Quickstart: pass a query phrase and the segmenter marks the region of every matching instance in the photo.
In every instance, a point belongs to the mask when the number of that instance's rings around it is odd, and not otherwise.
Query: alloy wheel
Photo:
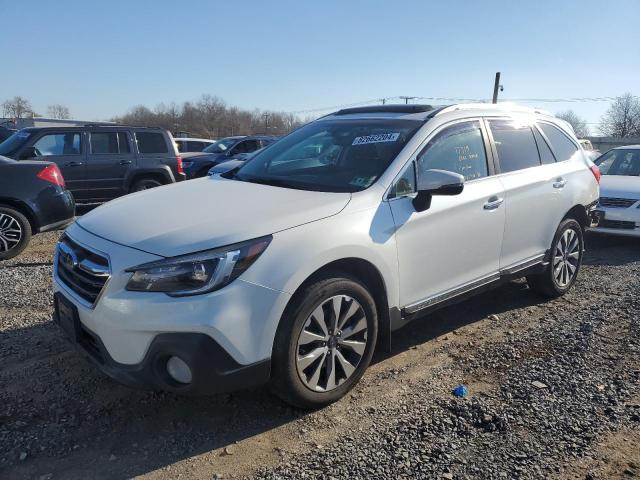
[[[309,315],[298,337],[296,348],[296,366],[298,374],[304,384],[310,389],[317,392],[326,392],[337,388],[353,375],[364,355],[367,345],[367,319],[364,309],[356,299],[346,295],[336,295],[325,300]]]
[[[0,213],[0,252],[7,252],[19,244],[23,236],[22,228],[18,220],[9,214],[4,213]]]
[[[561,235],[556,245],[553,260],[553,273],[555,280],[559,287],[563,288],[570,284],[574,278],[578,268],[580,259],[580,242],[577,234],[574,230],[569,228]]]

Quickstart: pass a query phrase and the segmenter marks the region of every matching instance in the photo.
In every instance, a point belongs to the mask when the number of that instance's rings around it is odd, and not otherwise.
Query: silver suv
[[[419,104],[345,109],[304,126],[262,151],[238,169],[223,174],[129,196],[89,212],[68,229],[59,246],[53,275],[57,321],[105,372],[123,383],[178,392],[217,392],[270,382],[275,392],[291,404],[315,408],[339,399],[360,379],[369,364],[376,344],[387,344],[393,330],[431,310],[508,279],[525,276],[531,288],[552,298],[566,293],[575,282],[583,257],[583,232],[598,197],[599,170],[589,162],[567,123],[535,110],[498,105],[458,105],[437,109]],[[202,205],[203,209],[185,209],[183,205]]]

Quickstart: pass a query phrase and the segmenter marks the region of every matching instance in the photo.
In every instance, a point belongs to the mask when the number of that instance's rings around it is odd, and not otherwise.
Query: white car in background
[[[590,223],[590,214],[597,201],[599,171],[585,156],[568,124],[542,111],[505,105],[472,104],[434,108],[427,105],[386,105],[342,110],[305,125],[260,152],[238,170],[135,194],[111,202],[79,218],[62,236],[54,262],[55,320],[101,369],[124,384],[183,393],[208,393],[226,391],[269,382],[274,392],[293,405],[314,409],[340,399],[358,382],[370,362],[376,345],[387,345],[392,331],[432,310],[511,279],[525,277],[532,289],[551,298],[561,296],[574,285],[584,253],[583,231]]]
[[[178,149],[178,152],[182,153],[195,152],[201,152],[207,147],[215,142],[215,140],[206,139],[198,138],[187,138],[181,137],[175,138],[174,136],[174,140]]]
[[[597,213],[600,218],[598,226],[591,229],[593,232],[640,237],[640,144],[615,148],[602,155],[596,162],[602,173],[599,203],[597,209]]]

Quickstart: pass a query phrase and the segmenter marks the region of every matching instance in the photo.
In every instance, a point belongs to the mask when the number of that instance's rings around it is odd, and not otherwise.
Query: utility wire
[[[354,107],[382,103],[389,103],[394,100],[401,102],[402,100],[407,101],[407,99],[426,100],[440,102],[490,103],[492,100],[488,98],[468,98],[446,97],[419,97],[396,96],[392,97],[379,98],[352,103],[312,109],[287,112],[293,114],[308,114]],[[613,96],[606,96],[602,97],[571,97],[549,98],[503,98],[500,103],[509,102],[557,103],[574,103],[603,102],[612,101],[618,98]]]

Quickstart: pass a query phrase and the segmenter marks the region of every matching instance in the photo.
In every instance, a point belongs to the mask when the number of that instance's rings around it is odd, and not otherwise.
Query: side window
[[[124,153],[131,153],[131,149],[128,137],[128,134],[125,132],[118,132],[118,137],[119,151],[121,154]]]
[[[259,144],[257,140],[247,140],[241,142],[234,147],[233,152],[234,154],[241,153],[251,153],[259,148]]]
[[[90,136],[91,153],[96,154],[119,154],[118,137],[117,132],[92,132]]]
[[[501,170],[502,173],[510,172],[537,166],[541,164],[537,146],[530,126],[520,124],[510,120],[489,120],[489,124],[494,138]]]
[[[437,169],[450,171],[461,174],[467,181],[488,176],[486,152],[479,121],[471,121],[456,124],[446,128],[437,134],[417,157],[417,166],[418,174],[430,169]]]
[[[168,149],[163,134],[158,132],[136,132],[135,134],[138,150],[142,154],[147,154],[168,153]]]
[[[42,156],[80,155],[81,151],[81,146],[80,133],[59,133],[55,134],[46,134],[35,142],[34,147],[39,153]]]
[[[402,174],[398,179],[391,192],[390,198],[398,197],[408,195],[415,192],[416,187],[415,164],[412,160],[405,169],[405,170]]]
[[[536,128],[532,128],[538,149],[542,164],[551,164],[556,162],[555,158],[552,152],[544,138]]]
[[[178,150],[178,152],[184,152],[185,150],[186,142],[184,142],[180,140],[175,140],[176,145]]]
[[[203,150],[204,146],[203,142],[189,141],[188,143],[187,141],[188,151],[195,152],[199,152]]]
[[[90,132],[90,142],[92,154],[112,154],[129,153],[130,149],[126,133],[124,132],[104,132]]]
[[[578,150],[575,144],[563,133],[557,127],[544,123],[540,123],[539,126],[547,137],[556,156],[559,161],[569,160]]]

